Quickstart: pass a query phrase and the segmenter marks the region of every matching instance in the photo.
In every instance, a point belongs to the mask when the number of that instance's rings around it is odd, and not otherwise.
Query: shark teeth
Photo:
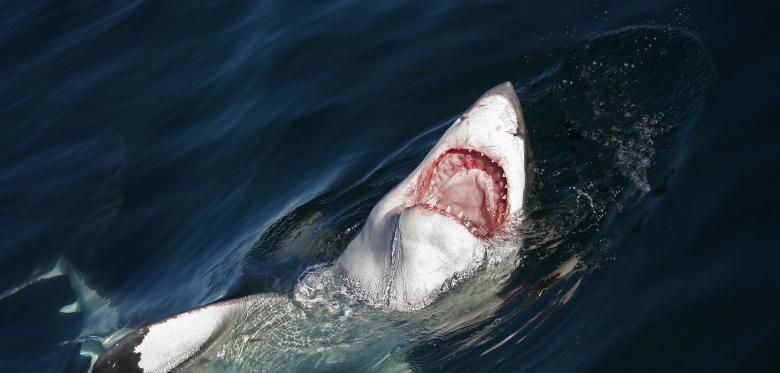
[[[476,235],[489,236],[499,227],[506,217],[509,208],[507,176],[499,161],[490,157],[480,150],[461,148],[452,148],[442,153],[422,176],[412,205],[420,205],[428,209],[450,217]],[[476,193],[462,188],[475,188]]]

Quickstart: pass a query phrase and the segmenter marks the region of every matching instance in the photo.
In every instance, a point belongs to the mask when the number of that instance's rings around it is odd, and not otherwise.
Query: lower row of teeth
[[[458,211],[456,215],[458,219],[460,219],[469,231],[476,234],[478,230],[475,224],[468,220],[463,218],[464,214],[463,211]],[[432,207],[437,208],[442,208],[437,205],[438,199],[434,197],[426,201],[425,204]],[[443,209],[447,215],[453,215],[452,211],[452,207],[448,205]]]

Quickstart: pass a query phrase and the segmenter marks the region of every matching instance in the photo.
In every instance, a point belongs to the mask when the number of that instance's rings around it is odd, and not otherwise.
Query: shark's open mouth
[[[468,149],[450,149],[440,156],[433,164],[431,168],[424,172],[416,198],[415,205],[435,211],[452,218],[461,223],[475,235],[486,238],[494,235],[502,225],[507,216],[507,181],[502,167],[494,160],[480,152]]]

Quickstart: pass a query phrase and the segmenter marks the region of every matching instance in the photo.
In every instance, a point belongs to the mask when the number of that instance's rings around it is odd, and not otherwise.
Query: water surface
[[[525,219],[506,243],[512,253],[451,290],[425,311],[387,317],[362,309],[337,323],[321,342],[334,350],[311,355],[296,368],[370,369],[563,371],[778,370],[777,209],[776,91],[780,58],[774,44],[780,12],[775,4],[696,2],[602,2],[567,5],[508,1],[419,3],[410,1],[289,4],[285,2],[37,2],[7,2],[0,15],[0,122],[5,130],[0,142],[0,348],[0,371],[86,372],[105,338],[209,302],[271,291],[294,296],[301,276],[324,273],[355,235],[374,204],[417,165],[448,126],[479,95],[501,81],[513,81],[524,109],[535,160],[532,193]],[[253,371],[264,361],[261,350],[220,368]],[[356,348],[330,353],[350,343]]]

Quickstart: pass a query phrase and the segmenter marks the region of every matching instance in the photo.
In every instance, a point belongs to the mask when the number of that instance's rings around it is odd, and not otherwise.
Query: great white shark
[[[381,199],[371,211],[363,227],[333,266],[344,274],[344,283],[368,304],[385,311],[415,312],[431,304],[454,280],[470,276],[482,266],[490,249],[490,243],[510,233],[522,216],[530,177],[531,152],[521,106],[512,84],[505,82],[487,91],[464,113],[459,116],[413,172]],[[141,328],[125,336],[103,353],[93,366],[93,372],[166,372],[189,367],[199,354],[224,340],[232,327],[241,323],[257,325],[253,343],[278,341],[276,328],[289,329],[291,324],[306,322],[307,314],[288,296],[280,294],[258,294],[203,306]],[[285,338],[297,338],[292,333]]]

